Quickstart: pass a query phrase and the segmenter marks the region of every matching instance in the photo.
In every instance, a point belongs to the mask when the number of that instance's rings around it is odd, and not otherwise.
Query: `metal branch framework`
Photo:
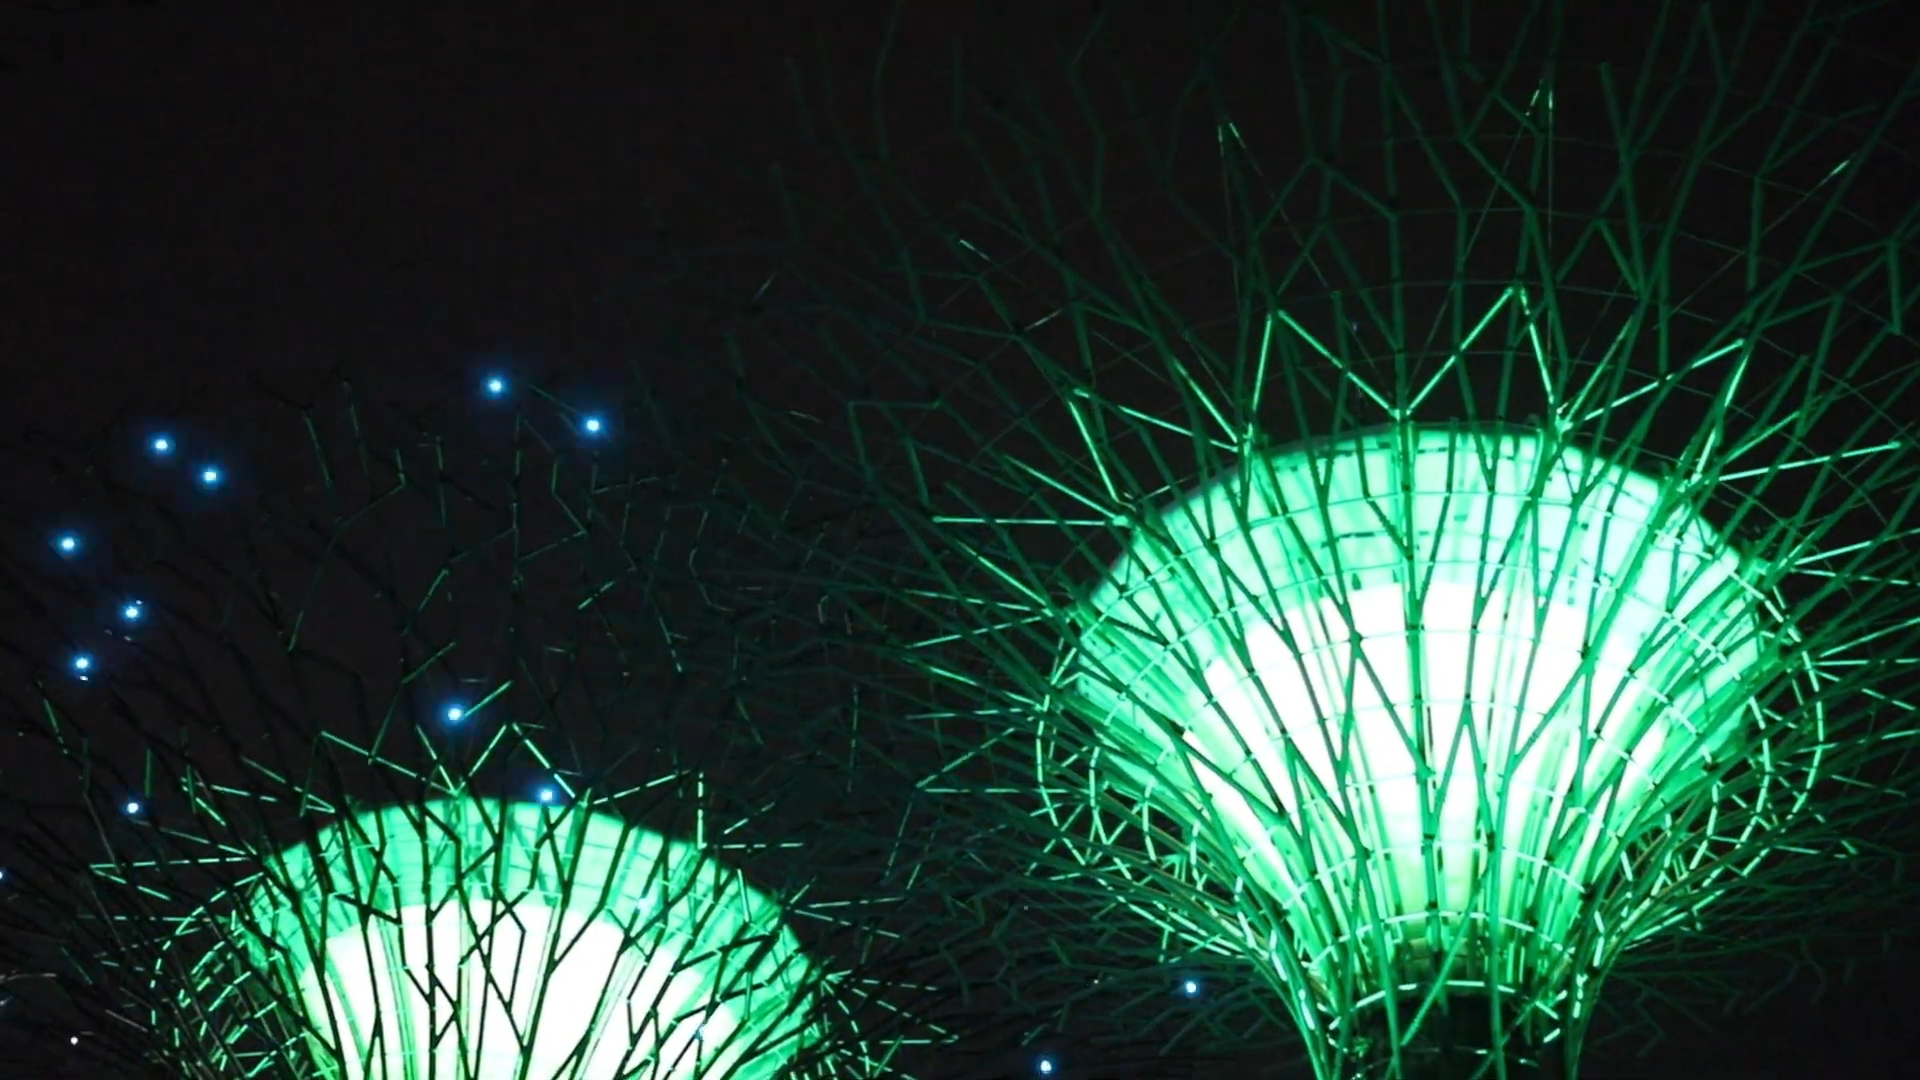
[[[6,569],[9,738],[4,764],[7,969],[46,972],[8,1024],[62,1024],[80,1053],[153,1061],[179,1076],[427,1080],[702,1080],[909,1074],[898,1055],[940,1045],[941,958],[901,920],[884,827],[865,824],[820,757],[808,723],[755,645],[752,611],[717,604],[694,568],[726,546],[691,465],[661,451],[644,407],[587,418],[528,386],[494,383],[418,419],[352,387],[297,404],[253,394],[222,416],[145,436],[128,456],[37,439],[13,452],[22,521],[66,520],[70,530],[17,548]],[[249,445],[228,447],[216,485],[198,463],[222,430]]]
[[[826,147],[824,174],[784,173],[788,257],[728,324],[743,409],[699,389],[700,450],[665,445],[646,409],[579,412],[572,391],[505,378],[426,418],[371,404],[389,393],[251,405],[218,421],[250,453],[187,459],[199,431],[148,432],[133,458],[41,440],[12,449],[14,524],[59,530],[14,546],[4,567],[8,721],[0,988],[66,994],[85,1044],[124,1044],[191,1076],[473,1078],[975,1076],[996,1056],[1054,1076],[1167,1076],[1211,1050],[1272,1054],[1285,1026],[1319,1078],[1569,1074],[1606,1039],[1701,1007],[1756,998],[1755,974],[1851,952],[1905,908],[1920,605],[1920,368],[1908,330],[1920,171],[1900,150],[1914,135],[1916,71],[1878,57],[1873,5],[1538,5],[1491,20],[1462,4],[1307,5],[1208,27],[1190,66],[1166,26],[1103,22],[1044,64],[1009,42],[1017,86],[964,51],[932,93],[885,48],[861,135],[837,100],[803,101],[801,129]]]
[[[1299,1030],[1318,1077],[1572,1074],[1609,986],[1672,986],[1679,1005],[1751,956],[1862,932],[1901,890],[1920,622],[1920,369],[1909,327],[1920,171],[1900,147],[1915,132],[1916,69],[1875,55],[1876,11],[1833,4],[1741,14],[1681,3],[1625,12],[1541,3],[1511,22],[1455,5],[1384,4],[1234,21],[1210,37],[1196,68],[1115,57],[1147,37],[1103,26],[1025,90],[956,67],[947,110],[901,116],[904,74],[883,68],[866,134],[820,122],[846,154],[825,199],[788,180],[792,254],[735,339],[743,385],[760,388],[757,446],[805,492],[762,522],[852,648],[924,787],[1011,837],[1003,873],[1162,933],[1138,965],[1212,953],[1253,967]],[[1089,947],[1087,965],[1125,980],[1113,956]]]

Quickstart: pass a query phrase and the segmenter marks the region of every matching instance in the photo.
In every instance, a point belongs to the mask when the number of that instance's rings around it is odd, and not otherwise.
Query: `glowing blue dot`
[[[137,601],[130,601],[121,608],[121,615],[124,620],[130,622],[137,622],[143,617],[144,611],[143,605]]]
[[[556,793],[552,787],[542,787],[538,793],[539,802],[550,804],[556,799]]]
[[[582,430],[590,435],[599,435],[604,429],[604,423],[601,418],[594,416],[589,416],[582,421]]]
[[[507,384],[503,377],[494,376],[486,379],[484,383],[484,388],[487,395],[491,397],[500,397],[505,393]]]
[[[199,479],[202,486],[208,488],[218,487],[224,479],[224,474],[220,468],[209,464],[200,470]]]
[[[79,537],[72,533],[64,533],[57,536],[54,541],[54,545],[57,551],[64,555],[76,554],[80,550],[81,544]]]
[[[461,721],[466,714],[466,710],[462,707],[457,705],[450,705],[444,711],[445,719],[450,723],[457,723]]]
[[[1051,1058],[1040,1058],[1038,1065],[1038,1071],[1043,1075],[1049,1075],[1053,1073],[1055,1066]]]
[[[168,435],[156,435],[150,441],[150,448],[155,455],[162,456],[170,455],[174,448],[174,441]]]
[[[142,804],[136,800],[130,800],[126,802],[124,809],[128,815],[136,815],[140,813],[142,809]]]
[[[1184,982],[1182,988],[1184,993],[1189,996],[1196,996],[1199,992],[1199,984],[1194,980],[1189,979]]]
[[[74,671],[81,673],[89,672],[93,669],[94,663],[93,659],[88,653],[78,653],[71,659],[71,666]]]

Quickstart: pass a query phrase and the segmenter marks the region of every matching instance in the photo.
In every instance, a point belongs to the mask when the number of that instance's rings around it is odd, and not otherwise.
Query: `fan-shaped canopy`
[[[1779,645],[1788,633],[1744,557],[1692,509],[1682,490],[1538,434],[1503,427],[1396,427],[1256,458],[1151,520],[1084,607],[1088,620],[1068,669],[1077,700],[1096,722],[1127,785],[1190,823],[1201,848],[1275,902],[1312,989],[1296,986],[1302,1013],[1346,1014],[1367,1001],[1312,1001],[1342,985],[1374,997],[1435,980],[1554,1009],[1577,978],[1603,971],[1620,946],[1690,900],[1659,891],[1703,852],[1716,769],[1766,738],[1756,696],[1779,675]],[[1389,955],[1394,983],[1345,976]]]
[[[366,813],[331,826],[311,843],[281,852],[249,895],[244,910],[223,917],[226,945],[201,969],[216,978],[239,970],[250,999],[280,1013],[280,1027],[305,1033],[323,1075],[362,1080],[694,1080],[744,1080],[775,1075],[813,1037],[805,1010],[809,968],[773,902],[692,847],[586,809],[453,799]]]

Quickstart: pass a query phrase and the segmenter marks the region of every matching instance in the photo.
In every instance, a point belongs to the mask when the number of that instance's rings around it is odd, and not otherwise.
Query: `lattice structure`
[[[35,438],[14,449],[16,524],[50,524],[6,566],[9,726],[4,770],[7,970],[42,974],[8,1024],[61,1024],[41,1041],[110,1059],[144,1058],[175,1076],[365,1080],[603,1080],[908,1075],[897,1056],[941,1043],[927,983],[941,968],[906,925],[878,932],[899,905],[883,831],[861,822],[769,657],[755,650],[752,613],[707,597],[696,564],[724,556],[695,467],[660,439],[639,396],[592,413],[501,374],[437,411],[394,405],[396,391],[335,386],[298,402],[247,391],[154,427],[115,426],[127,454]]]
[[[959,69],[939,111],[904,116],[903,69],[873,79],[884,135],[818,122],[846,150],[832,200],[789,173],[794,257],[759,298],[734,350],[746,385],[761,388],[762,446],[805,490],[765,532],[805,551],[788,570],[821,590],[833,633],[877,661],[862,671],[926,786],[1012,837],[1005,874],[1080,903],[1095,924],[1128,919],[1163,934],[1135,966],[1210,954],[1252,966],[1301,1033],[1318,1077],[1516,1075],[1576,1067],[1610,986],[1664,985],[1691,1002],[1751,956],[1862,931],[1895,894],[1920,618],[1920,370],[1910,332],[1917,168],[1899,149],[1915,120],[1915,70],[1877,57],[1875,15],[1834,4],[1733,14],[1709,5],[1535,6],[1513,19],[1456,5],[1320,6],[1211,28],[1199,66],[1166,71],[1172,33],[1114,22],[1067,49],[1025,83]],[[1100,946],[1087,966],[1125,981],[1127,959]]]

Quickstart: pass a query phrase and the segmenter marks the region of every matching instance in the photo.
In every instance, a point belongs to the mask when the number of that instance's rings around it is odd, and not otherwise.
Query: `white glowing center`
[[[742,1051],[731,1039],[737,1022],[731,1010],[716,1001],[700,967],[689,967],[673,945],[644,951],[625,942],[619,926],[529,902],[511,907],[474,901],[438,907],[410,906],[397,911],[397,925],[380,922],[333,935],[325,944],[325,980],[310,967],[299,981],[308,1014],[322,1030],[331,1016],[341,1023],[340,1054],[350,1080],[614,1080],[683,1080],[726,1075]],[[421,1050],[432,1047],[430,1071]]]
[[[1490,918],[1553,942],[1581,915],[1581,888],[1605,876],[1628,840],[1657,827],[1660,809],[1699,785],[1703,764],[1736,752],[1753,704],[1743,677],[1768,655],[1762,597],[1743,583],[1741,561],[1695,513],[1674,504],[1657,482],[1565,448],[1549,452],[1531,435],[1413,428],[1274,456],[1205,489],[1160,515],[1088,602],[1096,619],[1078,643],[1076,691],[1102,724],[1132,786],[1193,821],[1198,837],[1281,903],[1300,946],[1319,963],[1350,943],[1362,923],[1411,936],[1430,916]]]
[[[580,808],[456,799],[368,812],[322,831],[317,845],[295,845],[277,857],[277,872],[254,887],[250,907],[229,920],[229,939],[242,948],[245,978],[260,990],[240,995],[272,1015],[248,1017],[243,1027],[301,1055],[336,1080],[770,1080],[816,1039],[808,967],[776,904],[692,845]],[[278,1004],[288,990],[304,1016]]]

